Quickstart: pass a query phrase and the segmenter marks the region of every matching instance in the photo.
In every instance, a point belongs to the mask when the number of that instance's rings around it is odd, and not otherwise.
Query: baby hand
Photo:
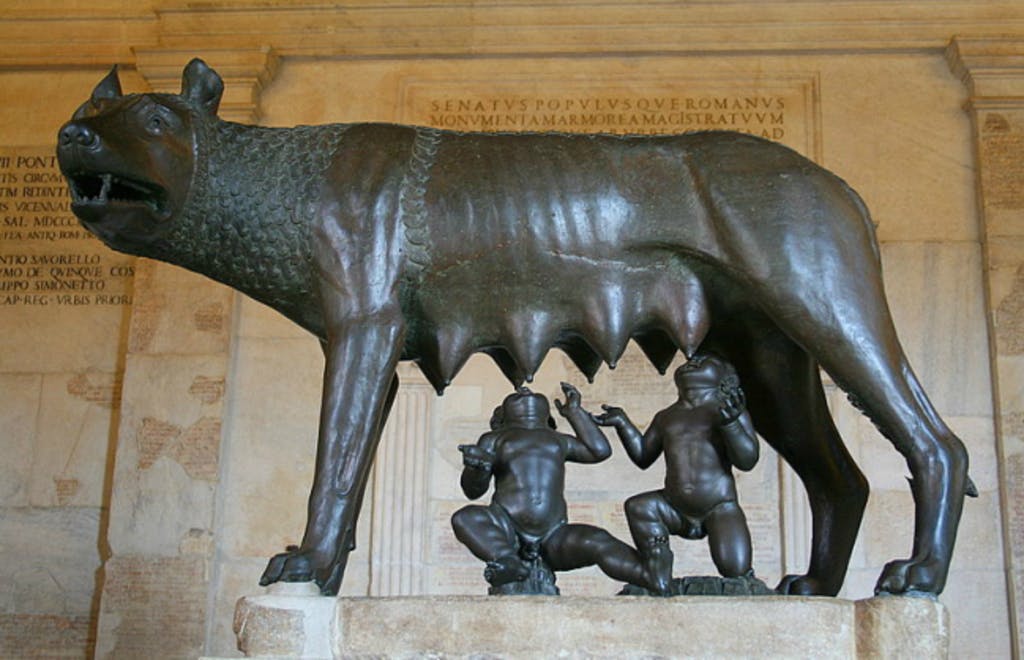
[[[734,421],[740,417],[746,409],[745,400],[745,396],[741,388],[735,387],[721,392],[719,413],[723,424],[728,424]]]
[[[481,470],[491,471],[495,457],[494,453],[477,445],[459,445],[458,448],[463,455],[463,462],[464,466]]]
[[[565,404],[556,398],[554,402],[557,409],[560,415],[565,416],[572,410],[581,408],[581,395],[577,388],[567,382],[562,382],[561,387],[566,398]]]
[[[605,411],[600,415],[592,416],[595,422],[601,426],[616,426],[626,421],[627,417],[624,410],[619,407],[603,404],[601,408]]]

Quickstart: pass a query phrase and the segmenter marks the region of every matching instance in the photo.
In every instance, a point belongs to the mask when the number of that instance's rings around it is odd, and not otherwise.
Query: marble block
[[[335,607],[334,599],[321,597],[318,588],[312,583],[278,583],[271,586],[264,595],[240,598],[236,606],[233,628],[237,638],[239,650],[249,657],[275,657],[326,658],[331,657],[330,647],[332,623]]]
[[[930,599],[890,597],[854,601],[830,598],[775,597],[684,597],[669,599],[642,597],[500,597],[432,596],[381,598],[340,598],[335,601],[311,595],[273,593],[239,600],[234,623],[240,649],[251,657],[418,658],[671,658],[682,657],[947,658],[950,622],[944,606]]]

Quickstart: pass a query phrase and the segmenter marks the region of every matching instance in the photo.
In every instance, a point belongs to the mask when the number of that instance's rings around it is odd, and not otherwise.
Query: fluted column
[[[419,374],[403,369],[404,378],[395,402],[376,457],[373,480],[370,561],[370,596],[416,595],[424,593],[424,560],[431,519],[428,488],[429,446],[434,414],[434,391]]]

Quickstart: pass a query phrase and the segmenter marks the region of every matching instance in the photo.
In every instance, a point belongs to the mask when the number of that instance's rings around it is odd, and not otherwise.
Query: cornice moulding
[[[168,43],[186,42],[202,32],[236,45],[262,33],[284,56],[501,55],[618,53],[875,50],[944,48],[952,34],[1024,33],[1024,4],[1017,2],[818,2],[745,1],[715,2],[562,2],[558,3],[466,2],[430,4],[358,3],[326,6],[275,4],[164,7],[158,11],[161,37]]]
[[[1005,35],[986,38],[966,37],[956,37],[950,43],[946,51],[946,57],[952,71],[961,78],[968,90],[971,104],[977,107],[984,104],[1005,107],[1013,103],[1018,107],[1024,107],[1024,35]]]
[[[114,63],[131,65],[133,61],[131,45],[157,43],[157,19],[153,15],[146,17],[81,17],[58,19],[20,18],[0,17],[0,41],[4,46],[0,51],[0,68],[26,68],[59,66],[78,67],[108,67]]]
[[[1005,34],[1024,35],[1024,1],[929,1],[863,0],[859,2],[830,2],[823,0],[722,0],[715,2],[614,2],[607,0],[550,2],[467,0],[459,2],[420,3],[391,1],[332,3],[269,1],[178,2],[115,10],[121,3],[107,3],[95,13],[62,14],[54,1],[43,2],[39,10],[21,8],[0,17],[1,67],[109,65],[114,62],[131,64],[133,49],[199,51],[211,45],[219,49],[253,49],[268,44],[282,56],[315,57],[545,56],[594,54],[854,52],[905,50],[942,50],[956,33],[988,38]]]

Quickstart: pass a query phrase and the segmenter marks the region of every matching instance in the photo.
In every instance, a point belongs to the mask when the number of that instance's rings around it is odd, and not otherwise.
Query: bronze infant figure
[[[488,563],[485,572],[491,594],[514,593],[558,594],[553,573],[596,565],[610,578],[647,587],[644,570],[636,551],[598,526],[567,522],[568,505],[564,497],[566,462],[599,463],[611,456],[611,447],[592,416],[582,408],[580,392],[570,384],[561,383],[566,402],[554,401],[559,414],[568,421],[576,435],[560,433],[554,429],[546,396],[521,388],[507,396],[492,418],[491,431],[481,436],[475,445],[460,445],[464,466],[460,484],[467,497],[475,499],[486,493],[493,478],[495,489],[490,505],[470,505],[458,510],[451,519],[455,535],[474,555]]]
[[[172,262],[228,284],[279,311],[321,339],[326,365],[316,467],[302,543],[272,559],[260,582],[315,580],[325,595],[338,592],[374,452],[398,384],[395,367],[400,360],[414,360],[440,393],[474,351],[488,353],[515,386],[530,380],[551,346],[561,348],[591,379],[602,362],[614,365],[632,338],[663,374],[676,352],[714,351],[736,366],[757,431],[797,471],[809,491],[813,512],[813,547],[807,574],[785,576],[780,587],[790,594],[835,594],[841,587],[868,495],[868,484],[844,447],[829,415],[818,369],[826,370],[908,461],[916,510],[912,555],[886,565],[876,587],[880,592],[940,592],[945,584],[965,492],[969,489],[966,449],[931,406],[900,348],[885,300],[873,225],[861,200],[841,179],[782,145],[729,131],[657,136],[459,133],[380,123],[269,128],[223,122],[216,115],[224,84],[200,59],[185,67],[181,94],[123,94],[113,70],[59,132],[58,159],[71,191],[73,210],[84,226],[116,250]]]
[[[642,469],[650,467],[661,455],[665,455],[666,475],[663,489],[632,496],[625,504],[625,513],[633,540],[643,564],[646,583],[639,584],[655,593],[668,594],[672,587],[673,554],[669,545],[669,535],[676,535],[689,539],[708,538],[712,559],[720,574],[728,578],[753,577],[751,537],[745,516],[739,505],[732,467],[749,472],[760,457],[753,423],[745,408],[744,396],[733,367],[716,356],[700,352],[676,369],[674,376],[678,391],[678,401],[656,414],[646,431],[641,433],[621,408],[605,405],[603,414],[594,419],[598,424],[614,428],[631,460]]]

